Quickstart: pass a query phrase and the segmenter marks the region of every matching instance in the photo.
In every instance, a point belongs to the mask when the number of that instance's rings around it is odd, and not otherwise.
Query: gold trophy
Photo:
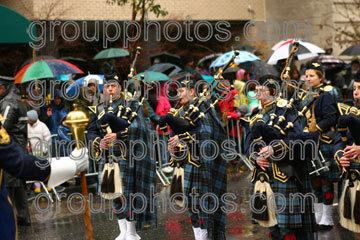
[[[76,142],[76,148],[80,150],[84,143],[85,137],[84,133],[88,124],[89,120],[85,112],[78,110],[77,104],[73,104],[74,110],[69,113],[65,121],[66,125],[71,131],[73,135]],[[90,212],[88,199],[88,195],[86,179],[85,172],[80,172],[80,180],[82,191],[82,193],[86,200],[85,205],[85,214],[84,218],[86,227],[86,236],[88,240],[93,240],[92,233],[92,229]],[[80,144],[81,141],[83,144]]]

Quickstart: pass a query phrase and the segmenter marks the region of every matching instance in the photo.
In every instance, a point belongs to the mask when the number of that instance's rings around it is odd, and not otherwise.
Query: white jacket
[[[47,154],[51,148],[51,134],[48,128],[45,123],[44,123],[39,120],[37,120],[32,126],[28,123],[28,140],[30,140],[33,155],[37,156],[41,155],[41,150],[40,146],[42,143],[42,152],[43,154]],[[37,142],[41,141],[41,144]]]

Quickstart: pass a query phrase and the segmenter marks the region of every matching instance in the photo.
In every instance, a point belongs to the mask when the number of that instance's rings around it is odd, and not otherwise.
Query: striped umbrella
[[[311,62],[315,61],[321,64],[324,69],[327,70],[335,68],[341,68],[345,66],[345,62],[341,59],[335,56],[331,55],[324,55],[316,57],[315,58],[311,60]]]
[[[50,78],[54,78],[57,76],[64,74],[83,73],[79,68],[72,64],[68,62],[62,60],[54,59],[50,59],[44,60],[34,62],[27,65],[20,70],[15,76],[15,84],[19,84],[31,81],[37,79]]]
[[[287,39],[289,40],[285,40],[281,41],[272,47],[273,53],[267,62],[268,64],[275,65],[277,64],[278,60],[286,59],[288,57],[292,47],[292,45],[295,41],[299,42],[298,52],[295,53],[296,59],[301,60],[314,57],[321,53],[325,53],[325,51],[317,46],[311,43],[298,39]]]

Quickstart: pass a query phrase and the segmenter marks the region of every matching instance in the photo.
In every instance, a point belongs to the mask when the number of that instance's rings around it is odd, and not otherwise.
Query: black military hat
[[[265,85],[270,88],[275,88],[278,86],[276,85],[281,86],[281,79],[279,77],[272,75],[264,75],[259,78],[258,81],[260,85]]]
[[[318,70],[323,73],[324,73],[324,69],[322,68],[321,64],[315,61],[311,62],[308,62],[306,66],[306,70],[312,69],[313,70]]]
[[[115,81],[113,80],[118,81],[119,81],[119,79],[117,75],[115,74],[106,74],[108,75],[104,75],[104,80],[107,81]]]
[[[180,83],[181,87],[192,88],[194,88],[194,80],[192,79],[187,79],[180,81]]]
[[[280,78],[276,76],[272,75],[263,75],[265,76],[261,76],[258,80],[258,83],[261,85],[268,87],[268,88],[273,90],[273,94],[271,95],[275,95],[277,91],[280,91],[280,88],[282,83]]]
[[[0,85],[8,85],[14,83],[14,79],[15,80],[13,77],[1,76],[0,77]]]
[[[355,74],[354,79],[355,82],[360,82],[360,71],[359,71]]]

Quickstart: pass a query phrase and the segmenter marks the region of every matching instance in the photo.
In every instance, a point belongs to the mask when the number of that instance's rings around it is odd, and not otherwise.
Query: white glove
[[[70,157],[70,159],[74,161],[76,165],[76,172],[84,172],[88,170],[89,164],[88,149],[86,148],[76,149],[76,148],[71,152]]]

